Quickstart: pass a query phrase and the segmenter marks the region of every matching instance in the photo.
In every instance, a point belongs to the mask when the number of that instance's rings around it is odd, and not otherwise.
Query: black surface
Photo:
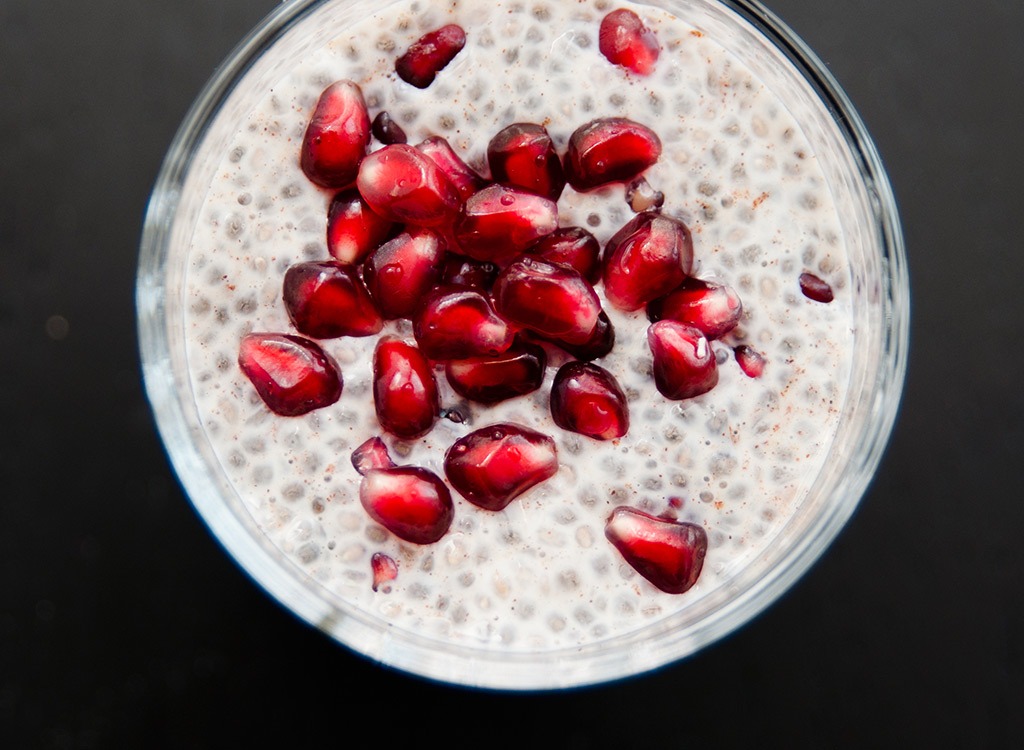
[[[1024,559],[1021,467],[1023,414],[1020,281],[1024,274],[1021,147],[1024,5],[1017,0],[775,0],[770,4],[826,61],[860,110],[886,162],[902,209],[914,295],[911,364],[901,416],[877,479],[853,520],[817,566],[780,601],[736,634],[681,664],[618,684],[557,694],[507,695],[460,690],[385,671],[341,649],[279,608],[241,573],[212,539],[183,496],[162,452],[141,388],[135,342],[133,283],[141,216],[163,154],[194,95],[237,40],[275,4],[270,0],[141,1],[0,0],[0,552],[0,748],[396,746],[430,736],[459,746],[591,748],[616,747],[1009,747],[1024,737]],[[353,728],[363,724],[377,741],[354,740]]]

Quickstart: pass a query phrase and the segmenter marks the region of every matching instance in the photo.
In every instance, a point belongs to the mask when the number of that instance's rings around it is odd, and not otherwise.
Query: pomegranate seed
[[[799,282],[802,293],[811,300],[823,303],[829,303],[833,301],[834,297],[833,291],[830,285],[819,277],[811,273],[805,272],[800,275]]]
[[[458,212],[461,204],[459,193],[451,182],[432,160],[414,147],[404,144],[393,144],[384,147],[368,155],[362,160],[356,180],[358,190],[372,210],[391,221],[402,222],[423,226],[437,226],[451,221]]]
[[[452,486],[469,501],[481,508],[494,511],[502,510],[515,498],[554,475],[559,468],[554,440],[546,435],[516,424],[502,423],[478,429],[455,442],[446,453],[444,461],[445,474]]]
[[[596,284],[601,278],[600,245],[595,236],[583,228],[574,226],[560,228],[540,239],[527,249],[526,253],[552,263],[557,263],[574,267],[590,284]]]
[[[608,13],[602,20],[599,29],[599,51],[613,64],[621,66],[639,75],[648,76],[653,70],[661,51],[654,33],[647,28],[637,14],[627,9],[618,9]]]
[[[385,443],[378,435],[367,440],[353,451],[351,458],[352,465],[361,476],[373,469],[380,469],[391,468],[395,466]]]
[[[499,185],[491,185],[475,193],[467,199],[454,227],[455,238],[462,253],[477,259],[501,264],[518,255],[538,239],[554,231],[558,225],[557,207],[553,200],[515,188]]]
[[[532,344],[516,344],[496,357],[479,357],[448,362],[446,366],[446,378],[455,392],[467,399],[482,403],[495,403],[538,390],[542,383],[546,364],[546,353],[542,347]]]
[[[662,146],[659,138],[650,128],[626,118],[604,118],[592,121],[578,128],[570,137],[564,162],[565,173],[568,183],[578,191],[589,191],[610,183],[631,181],[660,158]]]
[[[407,143],[407,138],[406,134],[399,124],[393,119],[389,113],[385,111],[380,111],[374,119],[371,125],[371,131],[374,137],[381,143],[386,145]]]
[[[428,33],[412,44],[407,51],[396,60],[395,66],[396,72],[401,79],[420,89],[428,87],[433,81],[439,71],[446,67],[463,48],[466,42],[465,31],[458,25],[450,24]]]
[[[300,165],[307,177],[316,184],[328,188],[339,188],[349,186],[355,179],[370,139],[370,122],[362,92],[358,85],[351,81],[338,81],[327,88],[321,95],[305,132],[301,148]]]
[[[597,323],[593,332],[587,340],[581,343],[571,343],[558,339],[546,337],[537,337],[542,340],[557,346],[577,359],[583,361],[589,361],[603,357],[612,351],[615,341],[615,332],[610,320],[603,310],[599,314]]]
[[[498,272],[497,266],[491,262],[480,261],[464,256],[448,253],[443,271],[443,280],[446,284],[467,286],[488,292],[492,287]]]
[[[376,592],[384,584],[397,578],[398,568],[396,561],[389,556],[380,552],[372,554],[371,561],[371,568],[373,575],[372,591]]]
[[[639,309],[652,300],[662,296],[679,286],[691,271],[693,262],[693,249],[690,231],[681,221],[653,212],[645,212],[634,217],[611,238],[606,245],[602,262],[605,295],[611,305],[623,311],[631,311]]]
[[[436,542],[447,532],[454,516],[454,506],[448,488],[437,475],[424,468],[413,466],[401,466],[387,469],[375,469],[368,471],[361,481],[359,493],[361,503],[372,519],[405,541],[422,545]]]
[[[565,186],[564,171],[549,134],[543,126],[531,123],[517,123],[505,127],[494,136],[488,145],[487,156],[492,178],[496,182],[522,189],[557,201]]]
[[[378,422],[385,431],[402,439],[414,439],[428,433],[439,415],[440,407],[437,385],[430,362],[417,347],[392,336],[386,336],[379,340],[375,349],[373,363],[373,396]]]
[[[742,314],[742,305],[738,296],[732,288],[727,285],[688,277],[681,285],[666,295],[651,301],[647,306],[647,316],[653,322],[664,319],[669,319],[688,324],[700,329],[709,340],[718,339],[737,325]]]
[[[625,192],[625,199],[635,213],[641,213],[645,211],[660,211],[664,203],[664,194],[654,189],[645,178],[639,177],[628,185]]]
[[[498,274],[494,287],[494,303],[498,313],[511,322],[529,329],[543,336],[578,344],[588,341],[594,332],[601,309],[600,301],[592,286],[573,268],[552,263],[524,255],[510,264]]]
[[[698,396],[711,390],[718,383],[718,375],[716,357],[707,339],[699,329],[689,325],[669,320],[661,320],[648,327],[648,342],[653,354],[653,370],[656,387],[665,397],[672,400],[680,400]]]
[[[690,589],[698,580],[707,551],[707,535],[703,527],[695,524],[659,518],[630,507],[621,506],[614,509],[607,520],[605,531],[606,537],[630,566],[661,591],[671,594],[681,594]]]
[[[367,254],[387,239],[391,233],[393,226],[392,222],[373,212],[357,191],[353,188],[338,193],[332,200],[328,211],[327,234],[327,246],[331,256],[341,263],[354,264],[361,262]]]
[[[486,179],[464,162],[458,155],[446,139],[439,136],[430,136],[415,147],[432,160],[435,164],[449,179],[458,191],[463,201],[487,185]]]
[[[561,428],[600,440],[616,439],[625,435],[629,428],[629,413],[625,395],[612,374],[608,371],[592,363],[573,361],[562,366],[555,375],[551,390],[550,407],[554,421]]]
[[[413,318],[414,334],[421,349],[430,359],[439,360],[466,359],[478,356],[496,356],[507,350],[513,343],[515,331],[505,320],[496,313],[488,298],[478,290],[464,287],[441,285],[430,292]]]
[[[763,374],[765,364],[765,360],[762,354],[747,345],[737,345],[734,350],[735,358],[741,369],[748,377],[757,378]]]
[[[440,279],[444,259],[445,247],[439,235],[429,228],[412,227],[382,245],[369,256],[363,266],[363,272],[367,287],[385,319],[407,318],[412,316],[425,295]]]
[[[333,261],[312,261],[291,266],[286,272],[283,287],[283,301],[289,318],[300,333],[320,339],[348,336],[358,337],[376,334],[382,329],[383,321],[356,268]]]
[[[251,333],[243,337],[240,346],[238,361],[240,367],[270,410],[281,416],[298,416],[335,403],[340,397],[343,386],[342,376],[335,362],[314,342],[295,335],[268,333]]]

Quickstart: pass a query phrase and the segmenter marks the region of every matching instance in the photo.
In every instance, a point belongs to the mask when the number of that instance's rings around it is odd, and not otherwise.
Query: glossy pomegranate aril
[[[352,465],[361,476],[373,469],[391,468],[395,466],[385,443],[379,436],[374,436],[363,443],[352,452],[351,459]]]
[[[614,328],[606,312],[602,310],[594,330],[588,339],[580,343],[572,343],[555,338],[538,336],[541,340],[555,345],[569,354],[576,359],[583,361],[591,361],[605,356],[611,352],[615,343],[615,333]]]
[[[361,262],[365,256],[388,238],[393,228],[393,222],[373,212],[354,187],[337,193],[332,200],[328,209],[327,232],[327,248],[332,257],[341,263],[354,264]]]
[[[577,129],[570,137],[564,160],[564,169],[568,183],[578,191],[585,192],[608,184],[633,180],[660,158],[662,147],[661,141],[653,130],[637,122],[623,118],[602,118],[590,122]]]
[[[459,25],[449,24],[425,34],[410,46],[407,51],[396,60],[395,66],[396,72],[401,79],[420,89],[427,88],[433,81],[439,71],[446,67],[463,48],[466,42],[466,34]]]
[[[690,231],[682,221],[654,212],[646,212],[636,216],[618,231],[606,244],[602,261],[602,271],[605,295],[611,305],[623,311],[631,311],[639,309],[649,302],[668,293],[680,285],[693,269],[693,247]]]
[[[700,329],[709,340],[717,339],[735,328],[742,314],[742,304],[734,290],[727,285],[688,277],[681,285],[667,294],[648,303],[647,308],[648,319],[654,322],[665,318],[688,324]]]
[[[433,161],[417,149],[406,144],[392,144],[373,152],[362,160],[356,180],[357,189],[372,210],[389,220],[423,226],[437,226],[450,222],[457,214],[461,205],[461,199],[454,185]]]
[[[440,413],[439,396],[432,366],[424,354],[415,346],[393,336],[387,336],[380,339],[375,349],[373,361],[373,398],[378,422],[384,431],[403,439],[415,439],[425,434],[431,429]]]
[[[454,507],[449,489],[437,475],[424,468],[413,466],[402,466],[386,469],[375,469],[368,471],[361,481],[359,492],[360,502],[372,519],[403,540],[416,544],[431,544],[441,539],[448,530],[454,517]]]
[[[652,73],[660,53],[660,48],[654,33],[645,26],[637,14],[627,9],[618,9],[608,13],[602,20],[599,29],[599,50],[611,63],[621,66],[639,75],[645,76]]]
[[[456,188],[463,201],[487,185],[487,180],[465,162],[456,152],[447,140],[440,136],[429,136],[415,147],[432,160],[435,164],[448,178]]]
[[[516,344],[503,353],[493,357],[478,357],[462,360],[449,361],[445,368],[446,377],[453,390],[468,400],[490,404],[495,403],[535,391],[542,385],[546,363],[546,355],[543,348],[534,344]]]
[[[371,131],[374,137],[381,143],[386,145],[407,143],[407,135],[401,127],[388,112],[382,110],[376,116],[372,122],[371,127]]]
[[[300,153],[300,166],[308,178],[317,185],[329,188],[339,188],[349,186],[355,179],[370,140],[371,126],[362,92],[359,86],[351,81],[338,81],[327,88],[320,96],[304,135]]]
[[[454,225],[454,235],[460,252],[476,259],[501,264],[512,259],[540,238],[554,231],[558,225],[558,214],[555,202],[545,197],[526,192],[520,189],[501,185],[491,185],[475,193],[468,198]]]
[[[661,320],[648,327],[648,342],[653,355],[653,371],[656,387],[667,399],[678,400],[695,397],[710,391],[718,383],[718,375],[716,357],[707,339],[699,329],[689,325],[669,320]]]
[[[516,331],[507,321],[496,313],[488,297],[478,290],[466,287],[444,285],[437,287],[427,295],[413,319],[414,335],[424,354],[431,359],[443,361],[481,356],[495,356],[505,351],[512,345]]]
[[[373,575],[372,591],[376,592],[388,582],[396,579],[398,572],[397,562],[391,557],[385,553],[377,552],[371,556],[371,568]],[[389,590],[385,587],[385,591]]]
[[[594,235],[580,227],[571,226],[560,228],[540,239],[527,249],[526,253],[552,263],[557,263],[575,268],[590,284],[595,284],[601,279],[600,245]]]
[[[488,145],[487,156],[492,179],[496,182],[522,189],[557,201],[566,183],[562,164],[549,134],[543,126],[532,123],[515,123],[504,128],[493,137]]]
[[[734,348],[734,356],[740,368],[748,377],[755,378],[761,377],[763,373],[765,365],[765,360],[763,355],[748,345],[739,345]]]
[[[453,487],[466,499],[479,507],[494,511],[502,510],[514,499],[533,487],[553,476],[559,470],[555,443],[551,437],[519,425],[508,423],[498,423],[478,429],[455,442],[446,453],[444,461],[445,475]]]
[[[495,282],[493,292],[495,308],[501,316],[514,323],[544,336],[563,340],[570,343],[583,343],[591,337],[602,311],[599,298],[591,285],[573,268],[548,262],[528,256],[522,256],[500,272]]]
[[[388,320],[411,317],[422,301],[424,296],[440,279],[444,263],[445,248],[443,240],[434,230],[422,227],[411,227],[374,250],[363,265],[363,273],[366,285],[382,316]]]
[[[362,337],[378,333],[383,328],[383,320],[355,267],[343,265],[335,261],[312,261],[291,266],[285,273],[282,296],[286,311],[295,328],[301,333],[314,338],[323,339],[344,336]]]
[[[634,508],[619,506],[613,510],[606,522],[605,535],[630,566],[661,591],[671,594],[681,594],[692,588],[699,578],[707,551],[708,539],[704,528],[696,524],[656,517]]]
[[[269,409],[280,416],[298,416],[335,403],[341,395],[343,386],[342,376],[335,362],[314,342],[295,335],[257,332],[244,336],[240,344],[238,360],[239,366]]]
[[[550,407],[554,421],[561,428],[600,440],[616,439],[625,435],[629,428],[629,411],[625,395],[615,378],[609,371],[592,363],[573,361],[562,366],[556,374],[551,388]]]
[[[490,291],[498,273],[496,264],[485,261],[481,261],[449,252],[446,256],[442,277],[445,284],[458,285],[470,287],[485,291]]]
[[[834,295],[832,288],[828,283],[819,277],[808,272],[803,272],[799,278],[799,283],[801,291],[808,299],[823,303],[829,303],[833,301]]]

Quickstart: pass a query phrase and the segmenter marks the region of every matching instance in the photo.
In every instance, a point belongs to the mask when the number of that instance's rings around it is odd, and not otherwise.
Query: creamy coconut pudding
[[[262,61],[237,88],[202,143],[175,230],[188,247],[183,286],[187,366],[205,437],[248,513],[272,545],[341,609],[379,619],[394,631],[487,650],[542,652],[588,647],[661,621],[710,597],[726,598],[734,577],[761,557],[802,503],[826,461],[846,395],[854,331],[847,243],[827,169],[806,133],[812,122],[781,99],[733,52],[720,46],[706,17],[678,18],[652,7],[602,1],[430,2],[397,2],[353,26],[338,12],[319,11],[285,37],[277,63]],[[648,127],[659,140],[658,156],[631,176],[602,186],[564,187],[554,204],[555,224],[591,234],[607,257],[609,240],[646,210],[686,226],[692,246],[691,277],[730,289],[743,306],[737,323],[700,344],[713,360],[717,379],[705,393],[666,395],[651,337],[652,320],[670,316],[666,300],[613,305],[605,273],[590,285],[615,337],[611,349],[589,360],[617,383],[629,419],[624,435],[602,439],[580,434],[551,408],[560,368],[580,357],[538,335],[528,341],[545,352],[536,389],[492,404],[467,398],[447,363],[431,357],[439,409],[424,433],[404,436],[383,428],[375,403],[374,354],[383,339],[421,349],[414,313],[381,321],[351,335],[308,336],[298,331],[285,299],[286,275],[300,264],[331,261],[327,220],[337,189],[318,186],[299,165],[304,138],[321,94],[339,80],[358,88],[375,125],[368,153],[404,139],[410,148],[439,137],[489,185],[488,146],[499,132],[517,122],[543,127],[562,161],[578,128],[612,117]],[[510,424],[544,437],[558,461],[534,484],[498,510],[481,508],[454,487],[444,456],[459,441],[494,424]],[[316,343],[340,371],[340,391],[323,406],[295,416],[274,414],[242,367],[252,332],[301,336]],[[706,555],[681,593],[667,593],[643,576],[605,534],[612,511],[623,506],[682,525],[692,545],[698,528],[706,539]],[[438,539],[407,541],[373,516],[359,499],[369,474],[390,462],[431,472],[451,494],[452,518]],[[396,61],[426,34],[451,24],[464,29],[465,43],[423,88],[396,74]],[[657,59],[610,60],[599,39],[602,19],[615,9],[632,9],[656,41]],[[517,262],[518,253],[495,260],[495,272]]]

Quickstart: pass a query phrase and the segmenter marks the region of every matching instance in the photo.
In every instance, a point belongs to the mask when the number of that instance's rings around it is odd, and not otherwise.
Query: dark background
[[[734,635],[682,663],[618,684],[552,694],[504,695],[432,684],[373,666],[296,620],[254,586],[213,540],[184,497],[162,451],[141,387],[135,337],[133,282],[142,214],[164,152],[197,91],[237,41],[275,4],[270,0],[0,0],[0,653],[0,748],[399,746],[421,738],[492,747],[627,748],[712,746],[765,747],[1016,747],[1024,735],[1024,563],[1022,346],[1022,111],[1024,3],[1014,0],[772,0],[770,6],[818,51],[859,108],[889,170],[905,224],[914,299],[911,361],[902,413],[880,472],[851,523],[817,566],[775,605]]]

